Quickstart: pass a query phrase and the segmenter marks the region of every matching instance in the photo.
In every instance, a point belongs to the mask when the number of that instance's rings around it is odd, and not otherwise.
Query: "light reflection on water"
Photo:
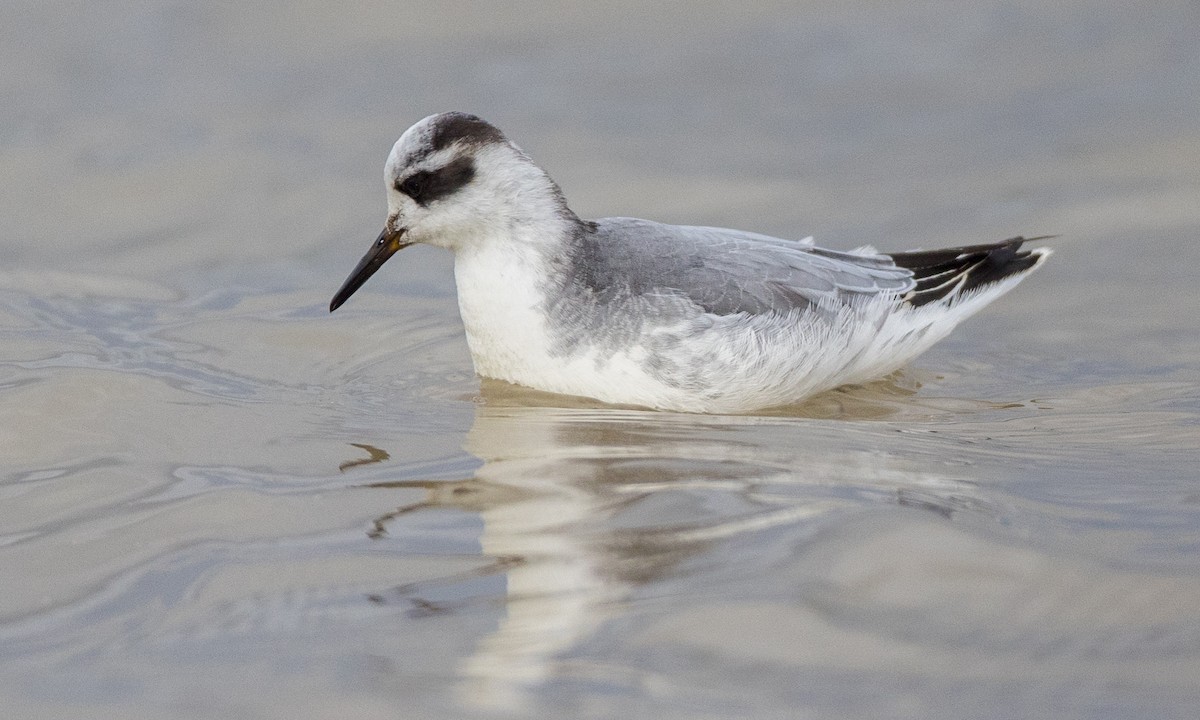
[[[803,449],[780,451],[741,436],[761,420],[730,418],[714,421],[692,418],[668,420],[652,412],[480,406],[466,448],[486,462],[469,481],[430,484],[408,481],[375,485],[428,489],[422,501],[389,514],[390,523],[419,508],[449,507],[479,514],[483,524],[479,546],[506,578],[504,616],[496,630],[483,638],[459,667],[466,679],[461,690],[469,704],[511,710],[529,710],[531,693],[542,684],[566,673],[609,684],[614,670],[619,678],[637,678],[636,668],[565,666],[560,657],[587,641],[604,620],[619,613],[638,587],[650,586],[735,537],[782,528],[803,538],[819,515],[860,505],[866,498],[894,500],[902,489],[920,491],[924,505],[949,514],[964,505],[970,485],[950,478],[906,471],[884,455],[862,452],[835,460]],[[492,384],[496,392],[521,391]]]
[[[218,683],[244,699],[252,690],[239,676],[250,668],[275,686],[255,697],[352,697],[467,712],[556,713],[570,697],[597,691],[630,713],[648,703],[680,708],[699,696],[770,714],[780,703],[882,712],[933,687],[967,706],[1013,692],[1010,704],[1037,709],[1053,698],[1085,699],[1121,686],[1176,699],[1188,695],[1200,657],[1200,588],[1187,557],[1200,544],[1195,493],[1178,479],[1196,448],[1195,385],[1177,379],[1014,395],[1021,366],[970,358],[936,373],[920,368],[763,415],[709,417],[606,407],[486,380],[475,394],[451,305],[411,299],[403,333],[368,307],[333,323],[284,294],[223,302],[149,301],[108,290],[108,297],[6,295],[24,356],[3,366],[11,377],[9,414],[58,405],[57,445],[37,445],[49,413],[8,426],[27,470],[10,475],[0,562],[11,577],[45,566],[35,596],[13,586],[0,595],[4,657],[25,667],[68,670],[82,679],[67,691],[17,671],[13,685],[86,705],[112,693],[108,672],[135,683],[149,672],[187,675],[176,690],[196,699]],[[1099,473],[1156,472],[1116,498]],[[866,673],[883,694],[847,704],[841,687]],[[948,395],[943,389],[978,376],[990,378],[973,398]],[[108,699],[125,710],[147,702],[146,694],[128,690]],[[415,682],[448,689],[414,705],[409,696]],[[310,674],[326,680],[297,689],[293,679]],[[163,409],[152,419],[138,413],[150,403]]]
[[[890,441],[876,428],[752,418],[691,418],[639,412],[506,406],[505,394],[526,392],[493,384],[468,436],[467,448],[486,462],[471,479],[457,482],[384,481],[375,486],[425,489],[420,501],[391,512],[379,526],[385,530],[422,510],[449,508],[480,515],[480,550],[506,578],[503,617],[460,664],[462,696],[472,705],[529,712],[544,684],[562,678],[618,686],[631,693],[694,692],[702,689],[662,678],[706,673],[703,667],[640,667],[580,652],[605,622],[631,614],[643,633],[676,652],[707,652],[736,669],[741,662],[778,662],[771,672],[825,675],[895,669],[942,684],[977,684],[999,673],[1009,682],[1034,681],[1045,694],[1087,693],[1093,676],[1184,691],[1200,657],[1200,632],[1191,620],[1200,608],[1195,580],[1118,570],[1017,546],[993,534],[1015,514],[1003,496],[981,488],[976,479],[993,475],[967,452],[937,463],[945,443],[924,448],[901,435]],[[886,517],[870,509],[892,506],[931,512]],[[419,585],[406,589],[406,600],[425,609]],[[754,555],[781,543],[788,548],[765,559]],[[961,532],[955,525],[984,530],[982,536]]]

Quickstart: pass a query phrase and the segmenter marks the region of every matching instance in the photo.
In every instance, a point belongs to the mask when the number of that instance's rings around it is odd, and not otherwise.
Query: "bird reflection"
[[[359,466],[382,462],[390,459],[390,455],[386,451],[368,444],[356,443],[351,443],[352,446],[365,450],[368,454],[368,458],[362,459],[349,460],[339,464],[339,471],[344,473],[347,470]]]
[[[604,682],[613,669],[586,668],[563,659],[622,608],[634,588],[682,572],[681,564],[729,538],[781,525],[810,522],[822,514],[857,504],[873,494],[890,503],[910,503],[946,515],[964,508],[987,510],[985,502],[970,502],[971,483],[913,469],[893,454],[831,444],[830,438],[846,434],[836,423],[773,417],[722,417],[678,415],[590,406],[551,407],[539,393],[486,383],[465,448],[484,462],[472,478],[453,481],[405,480],[373,483],[371,487],[423,490],[422,499],[378,516],[368,534],[374,538],[386,537],[389,527],[420,511],[449,508],[478,514],[482,521],[481,553],[494,561],[470,575],[504,574],[506,615],[460,664],[462,699],[470,705],[511,712],[529,709],[535,691],[552,678],[582,675]],[[445,606],[417,598],[416,591],[404,594],[419,614],[442,612]],[[386,459],[386,452],[360,444],[371,456],[370,463]]]

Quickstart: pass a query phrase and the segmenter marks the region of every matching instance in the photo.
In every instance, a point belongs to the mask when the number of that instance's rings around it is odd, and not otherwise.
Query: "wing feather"
[[[622,287],[635,294],[682,296],[711,313],[722,315],[740,313],[754,314],[790,312],[884,294],[899,296],[915,288],[912,270],[897,266],[889,256],[864,252],[845,253],[813,247],[810,237],[801,242],[723,228],[669,225],[631,218],[607,218],[596,221],[589,237],[583,238],[587,268],[579,273],[596,289]]]

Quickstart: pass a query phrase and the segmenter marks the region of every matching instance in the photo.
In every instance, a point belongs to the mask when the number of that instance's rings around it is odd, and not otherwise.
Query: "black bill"
[[[411,244],[400,239],[404,232],[403,228],[395,231],[385,228],[331,300],[329,308],[331,313],[337,309],[352,295],[396,252]]]

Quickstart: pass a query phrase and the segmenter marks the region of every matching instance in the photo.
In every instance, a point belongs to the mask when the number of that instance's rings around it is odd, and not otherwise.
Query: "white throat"
[[[552,350],[545,311],[547,279],[553,277],[554,252],[562,252],[562,235],[574,231],[566,217],[559,215],[528,224],[518,223],[489,231],[489,237],[478,238],[456,250],[454,270],[461,316],[477,374],[515,382],[529,381],[513,373],[530,366],[531,358],[549,357]]]

